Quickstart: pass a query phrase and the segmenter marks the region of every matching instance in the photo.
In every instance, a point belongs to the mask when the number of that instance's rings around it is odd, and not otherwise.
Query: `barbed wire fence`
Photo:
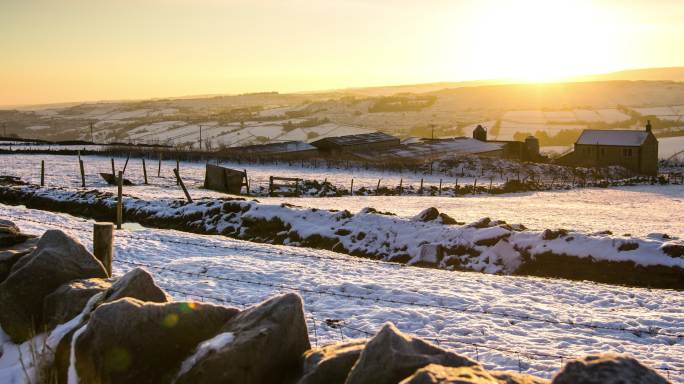
[[[615,326],[570,321],[479,309],[367,296],[317,289],[297,287],[283,284],[207,274],[176,269],[167,266],[117,258],[113,262],[136,267],[141,267],[186,276],[247,285],[266,287],[274,289],[276,293],[295,292],[301,294],[324,295],[347,299],[445,310],[464,313],[501,317],[523,322],[541,322],[575,329],[596,330],[634,334],[638,337],[647,336],[666,336],[675,338],[678,342],[684,338],[684,333],[654,327],[644,328],[634,328],[623,325]],[[493,351],[517,361],[517,372],[522,372],[529,368],[529,363],[552,360],[556,360],[561,368],[568,361],[580,357],[559,353],[550,353],[500,347],[462,340],[465,335],[454,335],[435,337],[417,335],[421,338],[440,345],[459,345],[471,348],[475,360],[482,363],[480,351]],[[325,328],[338,335],[341,342],[350,337],[372,337],[377,331],[364,329],[353,324],[351,319],[338,319],[324,318],[307,309],[307,323],[312,333],[314,345],[319,345],[319,333]],[[188,299],[233,305],[245,308],[255,304],[232,299],[185,291],[180,289],[164,286],[165,290]],[[207,248],[236,250],[236,247],[160,238],[152,238],[117,232],[116,237],[134,240],[179,244]],[[349,258],[308,254],[289,255],[290,256],[345,262],[380,265],[396,268],[414,268],[406,265],[378,260]],[[67,225],[62,223],[46,222],[6,214],[2,215],[10,219],[82,232],[90,232],[90,229]],[[671,373],[684,374],[684,368],[660,366],[653,368],[662,372],[671,380]],[[76,219],[83,224],[91,224],[92,221]],[[349,335],[345,335],[344,330],[348,330]]]

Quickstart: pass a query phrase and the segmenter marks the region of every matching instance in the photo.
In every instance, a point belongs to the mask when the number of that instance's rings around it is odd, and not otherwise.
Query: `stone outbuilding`
[[[556,162],[563,165],[591,167],[621,166],[632,171],[637,174],[652,176],[656,176],[658,172],[658,141],[652,132],[651,125],[649,120],[645,130],[584,130],[575,143],[573,151],[559,158]]]

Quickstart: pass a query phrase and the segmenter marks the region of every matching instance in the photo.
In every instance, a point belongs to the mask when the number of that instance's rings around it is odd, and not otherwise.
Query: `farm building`
[[[649,120],[644,131],[632,130],[584,130],[574,145],[574,151],[557,159],[557,163],[565,165],[590,167],[621,166],[638,174],[656,176],[658,171],[658,141],[651,131],[651,125]]]
[[[322,152],[326,154],[336,154],[345,153],[353,151],[361,151],[383,149],[400,146],[400,139],[382,132],[372,132],[374,133],[341,136],[337,137],[328,137],[312,142],[311,145],[317,148]]]
[[[470,155],[489,156],[501,157],[503,155],[504,145],[500,144],[484,142],[470,138],[460,137],[459,138],[443,139],[427,139],[420,142],[415,142],[398,146],[370,151],[364,150],[350,151],[352,155],[364,161],[398,165],[404,165],[419,164],[428,161],[441,160]]]
[[[533,136],[527,137],[524,142],[518,141],[488,140],[487,135],[487,130],[479,124],[473,131],[473,139],[490,144],[499,144],[502,148],[500,157],[524,161],[541,162],[546,160],[545,156],[540,155],[539,147],[540,147],[538,139]]]
[[[228,157],[247,157],[258,158],[281,159],[307,159],[317,157],[319,153],[317,148],[307,143],[299,141],[290,141],[286,142],[275,143],[238,147],[232,147],[222,150],[222,154]]]

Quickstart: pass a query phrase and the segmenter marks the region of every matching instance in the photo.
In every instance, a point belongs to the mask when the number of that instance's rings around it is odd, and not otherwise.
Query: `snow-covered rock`
[[[591,355],[567,363],[563,368],[554,378],[552,384],[574,384],[578,383],[589,384],[663,384],[670,383],[665,378],[650,368],[646,367],[637,360],[629,356],[610,353],[609,354]]]
[[[297,384],[344,384],[347,377],[352,368],[358,359],[365,346],[366,340],[352,340],[343,343],[329,344],[319,348],[315,348],[308,351],[304,354],[304,363],[303,376]]]
[[[13,265],[9,275],[0,285],[0,325],[14,342],[24,341],[44,326],[43,307],[43,299],[60,286],[72,280],[90,278],[106,278],[107,274],[102,265],[81,243],[62,232],[57,230],[48,230],[42,237],[32,253],[21,258]]]
[[[196,348],[201,342],[210,339],[220,333],[221,327],[238,313],[237,309],[193,302],[147,303],[131,298],[124,298],[98,307],[92,314],[84,329],[74,335],[74,346],[75,370],[80,382],[93,383],[171,383],[182,363]]]
[[[227,322],[220,332],[232,335],[230,341],[222,344],[211,353],[206,353],[196,358],[193,366],[184,369],[175,382],[179,384],[188,383],[224,383],[228,382],[250,384],[284,383],[297,378],[301,372],[301,357],[310,347],[301,298],[295,294],[284,294],[270,299],[256,306],[246,309]]]
[[[453,367],[476,366],[477,363],[467,358],[445,350],[423,340],[411,337],[402,333],[392,323],[387,323],[366,345],[358,360],[347,377],[346,384],[364,384],[368,383],[385,384],[394,384],[411,375],[418,369],[432,363]]]

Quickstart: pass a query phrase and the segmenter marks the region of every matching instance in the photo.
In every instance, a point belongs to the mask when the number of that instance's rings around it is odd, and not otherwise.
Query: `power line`
[[[303,293],[320,294],[344,298],[378,302],[413,306],[418,307],[443,309],[457,312],[483,314],[511,318],[522,321],[537,321],[555,325],[565,325],[577,328],[586,328],[596,330],[604,330],[631,333],[638,336],[642,334],[661,335],[679,338],[683,338],[684,334],[675,333],[660,329],[642,329],[623,327],[612,327],[608,326],[584,323],[568,322],[557,320],[553,320],[532,316],[526,316],[500,312],[459,307],[427,303],[413,302],[391,299],[372,297],[320,290],[288,286],[288,285],[260,281],[252,281],[244,279],[195,273],[162,266],[143,263],[119,259],[117,261],[122,263],[145,267],[198,277],[205,277],[218,280],[243,283],[254,285],[297,291]]]

